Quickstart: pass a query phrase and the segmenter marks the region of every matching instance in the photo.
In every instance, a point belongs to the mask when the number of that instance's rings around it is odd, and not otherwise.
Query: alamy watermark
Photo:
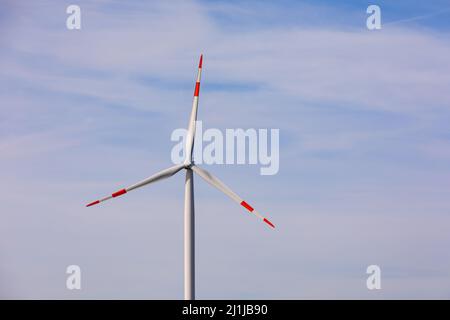
[[[71,4],[73,5],[69,5],[66,9],[66,13],[70,15],[66,18],[66,26],[68,30],[80,30],[81,28],[81,8],[77,5]]]
[[[367,29],[372,30],[380,30],[381,28],[381,8],[377,5],[369,5],[366,10],[366,13],[371,15],[367,18],[366,23]]]
[[[203,132],[203,126],[201,121],[197,121],[193,155],[194,162],[199,164],[203,163],[208,164],[243,164],[260,165],[260,175],[274,175],[278,173],[279,169],[279,129],[256,129],[252,128],[248,129],[226,129],[224,134],[221,130],[214,128],[209,128]],[[185,156],[185,150],[187,130],[182,127],[173,131],[170,140],[178,143],[172,148],[171,159],[174,164],[178,164],[183,163]]]
[[[368,290],[380,290],[381,288],[381,268],[377,265],[369,265],[366,270],[366,273],[370,275],[369,276],[366,281],[366,285]]]
[[[77,265],[69,265],[66,269],[66,274],[70,274],[69,275],[66,280],[66,288],[69,290],[81,290],[81,268]]]

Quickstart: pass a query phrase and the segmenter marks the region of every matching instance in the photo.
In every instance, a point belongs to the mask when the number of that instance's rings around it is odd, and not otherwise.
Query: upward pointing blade
[[[188,126],[188,130],[186,140],[186,164],[190,164],[192,161],[192,154],[193,150],[196,125],[198,106],[200,87],[201,75],[202,69],[203,55],[201,55],[200,58],[196,83],[195,85],[192,109]]]
[[[233,200],[245,208],[250,212],[256,215],[266,223],[273,228],[275,227],[269,220],[264,217],[245,201],[241,198],[220,180],[207,171],[197,166],[193,165],[191,169],[206,181],[210,184],[218,189],[224,193],[228,196]]]
[[[115,192],[110,195],[98,200],[92,202],[86,205],[86,207],[92,206],[113,198],[120,196],[128,192],[146,185],[161,180],[171,177],[179,171],[184,168],[184,165],[180,164],[182,165],[177,165],[166,169],[159,172],[139,182],[128,187]]]

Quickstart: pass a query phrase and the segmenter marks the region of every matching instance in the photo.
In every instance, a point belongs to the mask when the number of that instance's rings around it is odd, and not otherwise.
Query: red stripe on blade
[[[244,207],[251,212],[254,210],[253,207],[252,207],[247,203],[244,201],[243,200],[240,204]]]
[[[199,67],[200,68],[202,68],[202,64],[203,56],[203,55],[200,56]]]
[[[198,96],[197,97],[199,96],[200,84],[199,82],[196,82],[195,90],[194,92],[194,96]]]
[[[88,207],[89,207],[97,204],[101,202],[98,200],[95,201],[90,203],[85,206]]]
[[[116,197],[124,194],[127,192],[126,189],[121,189],[123,190],[120,190],[112,194],[112,197]]]
[[[262,220],[265,222],[273,228],[275,228],[275,227],[270,221],[265,218]]]

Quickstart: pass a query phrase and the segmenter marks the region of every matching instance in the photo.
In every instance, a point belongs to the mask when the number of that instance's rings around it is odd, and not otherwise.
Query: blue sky
[[[0,151],[2,208],[0,230],[0,297],[10,298],[182,298],[182,245],[183,175],[87,210],[84,203],[134,182],[170,165],[171,132],[187,125],[199,53],[205,54],[199,114],[205,128],[280,128],[280,171],[276,176],[261,176],[256,165],[216,165],[207,167],[278,225],[274,233],[203,181],[196,179],[197,249],[197,298],[450,298],[450,204],[448,200],[450,189],[450,92],[450,2],[381,1],[382,30],[368,31],[365,23],[368,1],[290,1],[272,2],[250,1],[182,1],[160,2],[78,1],[82,14],[82,31],[70,31],[65,28],[66,8],[72,1],[3,1],[0,13]],[[65,268],[71,264],[81,265],[83,290],[76,292],[65,290]],[[365,289],[367,265],[378,264],[382,270],[382,290],[376,292]]]

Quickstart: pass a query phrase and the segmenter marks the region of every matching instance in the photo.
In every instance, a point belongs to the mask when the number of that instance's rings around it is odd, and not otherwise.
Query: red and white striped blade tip
[[[203,54],[201,54],[199,64],[199,68],[202,68],[202,66]]]
[[[268,219],[264,218],[263,221],[273,228],[275,228],[275,227]]]
[[[101,201],[98,200],[94,201],[86,205],[86,207],[88,207],[101,203],[99,202]]]
[[[240,204],[250,212],[253,212],[254,210],[255,209],[251,206],[245,201],[241,201],[241,203]],[[269,220],[265,218],[261,217],[262,218],[263,218],[263,221],[273,228],[275,228],[275,227]]]
[[[117,197],[122,195],[126,193],[127,193],[126,189],[122,189],[118,191],[113,193],[112,196],[113,197]]]

